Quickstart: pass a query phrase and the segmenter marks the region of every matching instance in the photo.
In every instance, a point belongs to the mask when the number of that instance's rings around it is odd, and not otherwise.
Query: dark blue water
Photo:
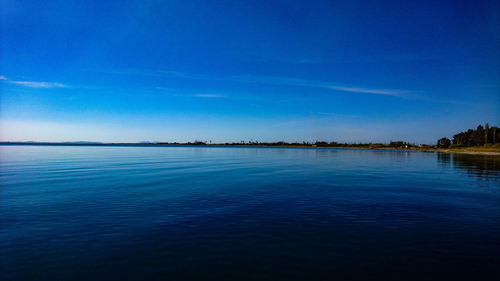
[[[500,157],[460,155],[417,152],[319,149],[208,147],[117,147],[81,146],[0,146],[0,280],[193,280],[197,279],[324,280],[500,280]]]

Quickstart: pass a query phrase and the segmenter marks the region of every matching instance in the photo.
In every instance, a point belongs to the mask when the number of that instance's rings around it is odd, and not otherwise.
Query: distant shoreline
[[[408,148],[400,147],[376,147],[364,145],[360,146],[353,145],[351,146],[331,146],[301,145],[274,145],[252,144],[204,144],[182,143],[114,143],[80,142],[63,142],[59,143],[51,142],[0,142],[0,145],[11,145],[56,146],[111,146],[122,147],[133,146],[148,147],[152,146],[156,147],[161,146],[178,147],[187,146],[194,147],[198,146],[203,147],[243,147],[284,148],[313,148],[348,149],[380,150],[405,151],[439,152],[442,153],[453,153],[477,155],[483,155],[500,156],[500,151],[498,148],[478,147],[450,148],[446,149],[436,148],[426,148],[412,147]]]

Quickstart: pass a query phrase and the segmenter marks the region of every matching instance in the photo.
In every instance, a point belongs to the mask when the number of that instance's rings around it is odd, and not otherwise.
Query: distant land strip
[[[320,141],[312,142],[293,142],[291,143],[283,141],[273,142],[246,141],[227,143],[213,143],[205,141],[183,142],[185,143],[173,142],[150,142],[128,143],[109,143],[84,141],[70,142],[37,142],[33,141],[19,142],[0,142],[0,145],[37,145],[72,146],[227,146],[250,147],[285,147],[308,148],[332,148],[355,149],[390,150],[411,150],[441,152],[484,154],[496,155],[500,155],[500,131],[497,126],[490,127],[487,122],[484,127],[480,124],[475,130],[471,129],[454,135],[452,140],[445,137],[439,139],[435,145],[422,144],[418,145],[403,141],[392,141],[388,144],[380,143],[344,143]]]

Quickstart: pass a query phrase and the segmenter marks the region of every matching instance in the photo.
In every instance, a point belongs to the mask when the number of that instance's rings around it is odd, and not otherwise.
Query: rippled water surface
[[[0,280],[175,280],[211,279],[308,280],[500,280],[500,157],[414,152],[322,149],[211,147],[137,147],[83,146],[0,146]]]

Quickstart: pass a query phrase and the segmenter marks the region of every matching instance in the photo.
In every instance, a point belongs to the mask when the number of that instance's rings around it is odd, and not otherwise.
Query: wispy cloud
[[[4,76],[0,76],[0,80],[4,80],[8,83],[33,88],[66,88],[67,86],[61,83],[53,82],[48,82],[28,81],[20,81],[12,80]]]
[[[194,97],[209,98],[224,98],[225,96],[218,94],[197,94],[193,96],[196,96]]]
[[[176,97],[195,98],[219,99],[222,98],[230,98],[229,96],[217,93],[205,92],[203,93],[195,92],[188,90],[181,90],[176,88],[160,87],[155,87],[155,89],[161,92],[170,96]]]
[[[403,97],[405,93],[410,92],[408,91],[397,89],[385,89],[367,88],[347,86],[339,85],[338,83],[309,80],[295,78],[283,77],[254,76],[237,76],[233,81],[247,82],[251,82],[268,84],[290,86],[299,86],[306,87],[323,88],[340,91],[354,93],[370,94],[379,95],[384,95],[398,97]]]
[[[416,98],[415,91],[385,88],[384,89],[347,85],[336,82],[329,82],[303,79],[299,78],[272,76],[244,75],[228,76],[223,76],[188,74],[176,71],[156,70],[132,70],[128,70],[108,71],[106,73],[144,76],[165,77],[172,77],[186,79],[225,81],[240,82],[244,83],[261,84],[284,86],[294,86],[326,89],[351,93],[378,95],[390,96],[404,98]]]
[[[63,88],[68,87],[65,85],[60,83],[54,82],[43,82],[25,81],[9,81],[9,83],[14,84],[21,85],[26,87],[35,88]]]
[[[381,95],[396,96],[400,96],[405,93],[405,91],[394,89],[371,89],[352,87],[332,86],[331,86],[327,88],[329,88],[335,90],[347,92],[360,93],[374,94]]]
[[[315,114],[328,117],[332,117],[347,118],[357,118],[361,117],[359,115],[345,114],[338,113],[332,112],[316,112]]]

